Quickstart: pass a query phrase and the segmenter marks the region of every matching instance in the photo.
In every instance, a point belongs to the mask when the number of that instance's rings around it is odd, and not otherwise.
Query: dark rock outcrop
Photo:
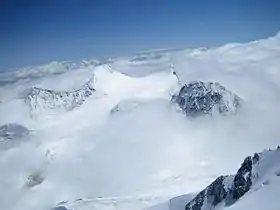
[[[212,182],[208,188],[207,193],[207,197],[208,201],[209,201],[215,206],[221,202],[222,200],[226,198],[227,194],[227,192],[224,187],[223,181],[225,180],[226,176],[219,176],[213,183]]]
[[[234,200],[236,200],[243,196],[246,192],[248,192],[252,184],[251,175],[252,177],[252,162],[253,162],[251,157],[247,157],[242,164],[235,177],[234,178],[232,189],[232,196]]]
[[[229,91],[225,87],[218,83],[197,81],[192,82],[183,86],[180,90],[178,94],[173,95],[171,101],[178,105],[185,114],[189,116],[198,116],[204,114],[213,114],[215,111],[221,114],[229,114],[236,113],[237,109],[241,106],[241,98]]]
[[[39,170],[36,171],[29,175],[27,181],[25,185],[28,188],[32,188],[36,186],[41,184],[45,179],[43,172]]]
[[[69,210],[69,209],[63,206],[58,206],[51,209],[52,210]]]
[[[223,183],[226,177],[228,176],[220,176],[214,181],[206,188],[202,191],[191,201],[187,204],[185,209],[188,210],[201,210],[203,205],[206,203],[204,203],[206,199],[206,201],[208,205],[215,206],[223,201],[227,196],[227,191]]]
[[[199,193],[191,201],[187,203],[185,209],[188,210],[202,210],[212,209],[216,206],[223,203],[228,206],[232,205],[236,201],[249,191],[253,181],[257,174],[253,174],[253,166],[258,163],[260,158],[258,154],[256,154],[252,157],[250,156],[246,158],[239,169],[235,175],[227,176],[220,176],[207,187]]]
[[[12,148],[12,147],[28,138],[29,134],[30,134],[29,130],[25,127],[21,125],[15,123],[11,123],[9,124],[5,124],[1,126],[0,127],[0,150]]]

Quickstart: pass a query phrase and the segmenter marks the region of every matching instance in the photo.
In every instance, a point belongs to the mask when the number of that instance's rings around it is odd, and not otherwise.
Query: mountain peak
[[[196,116],[204,114],[212,114],[217,110],[221,114],[236,113],[237,109],[241,106],[241,99],[236,95],[232,93],[223,86],[217,82],[211,82],[193,81],[185,85],[180,89],[179,93],[172,96],[172,101],[179,106],[184,113],[189,116]]]

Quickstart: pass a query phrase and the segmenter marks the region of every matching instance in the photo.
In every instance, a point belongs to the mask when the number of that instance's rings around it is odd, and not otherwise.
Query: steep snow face
[[[195,81],[183,86],[177,95],[172,95],[172,101],[179,105],[179,106],[186,115],[191,116],[196,116],[204,114],[212,114],[216,111],[222,114],[232,114],[237,112],[237,110],[241,105],[241,99],[236,95],[227,90],[221,85],[219,83]]]
[[[163,71],[151,74],[146,76],[140,77],[132,77],[128,75],[109,69],[105,67],[101,66],[96,69],[94,73],[95,77],[95,88],[101,92],[112,97],[117,98],[120,100],[130,98],[137,98],[152,99],[156,98],[169,97],[173,90],[177,86],[178,82],[177,77],[170,72]]]
[[[280,82],[280,40],[278,36],[267,39],[243,44],[233,44],[213,49],[203,49],[157,52],[150,52],[141,57],[115,58],[109,64],[79,65],[68,70],[57,63],[52,63],[41,68],[26,68],[0,75],[0,93],[1,97],[0,112],[1,125],[16,123],[32,130],[28,143],[23,143],[9,149],[0,151],[0,209],[9,209],[48,210],[58,205],[72,210],[105,209],[127,209],[140,210],[149,208],[156,209],[184,208],[194,193],[198,192],[222,174],[234,174],[242,159],[249,154],[278,145],[280,133],[279,126]],[[231,94],[226,95],[221,102],[227,101],[234,104],[231,97],[235,94],[242,99],[241,108],[231,106],[237,113],[228,117],[187,117],[176,109],[170,101],[172,95],[180,92],[181,84],[188,84],[192,81],[207,81],[223,85]],[[234,207],[249,195],[256,182],[246,181],[250,173],[244,173],[235,181],[242,184],[244,190],[236,194],[240,195],[245,192],[230,208]],[[36,96],[31,101],[41,115],[37,117],[30,117],[29,102],[25,104],[22,98],[24,90],[32,87],[39,87],[33,90]],[[95,80],[91,87],[96,90],[88,97],[82,85],[94,75]],[[216,204],[224,192],[219,178],[217,187],[213,186],[209,192],[218,192],[218,197],[214,199]],[[234,176],[228,176],[222,183],[229,189],[233,186]],[[121,111],[112,116],[110,111],[119,106]],[[81,89],[77,102],[72,93]],[[41,113],[40,107],[53,113]],[[176,71],[178,78],[169,69]],[[184,197],[179,195],[187,195],[183,204]]]

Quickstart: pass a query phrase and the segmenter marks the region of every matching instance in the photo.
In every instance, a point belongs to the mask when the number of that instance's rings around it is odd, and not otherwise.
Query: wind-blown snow
[[[98,209],[136,210],[149,208],[154,209],[169,209],[171,198],[185,194],[186,203],[195,192],[199,192],[217,177],[223,174],[232,174],[238,168],[244,157],[267,148],[274,148],[279,144],[280,128],[279,118],[280,114],[280,35],[270,38],[243,44],[230,44],[218,48],[151,52],[132,57],[118,58],[104,62],[88,61],[66,68],[64,64],[59,62],[40,67],[26,68],[0,74],[0,126],[11,122],[25,127],[32,132],[28,140],[10,149],[0,151],[0,209],[15,210],[23,209],[34,210],[48,210],[57,205],[77,210]],[[178,91],[182,85],[196,80],[218,82],[243,99],[242,109],[234,116],[205,116],[193,119],[185,116],[170,102],[172,95]],[[40,112],[35,117],[30,114],[30,110],[24,99],[27,90],[34,86],[44,90],[48,89],[65,93],[77,90],[94,76],[94,97],[89,97],[71,111],[54,110],[51,114]],[[116,105],[121,105],[124,109],[116,115],[109,114]],[[179,79],[169,70],[172,63]],[[137,102],[137,108],[131,108],[131,102]],[[178,201],[175,205],[182,206],[182,199]],[[255,194],[261,196],[266,191],[260,191]],[[245,201],[237,205],[249,206]],[[270,184],[271,191],[277,190]]]

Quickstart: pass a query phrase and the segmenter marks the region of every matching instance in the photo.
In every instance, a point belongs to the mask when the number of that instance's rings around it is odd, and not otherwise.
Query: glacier
[[[225,209],[242,210],[250,208],[256,210],[266,209],[277,210],[280,205],[277,198],[279,191],[279,146],[280,86],[280,33],[272,37],[247,43],[234,43],[214,48],[207,48],[172,50],[168,49],[142,52],[135,55],[104,60],[89,59],[75,62],[57,61],[41,66],[33,66],[0,73],[0,114],[1,142],[14,141],[11,145],[0,148],[0,209],[15,210],[21,209],[36,210],[64,209],[75,210],[109,209],[128,210],[184,210],[189,203],[195,203],[198,195],[206,195],[201,210],[220,210]],[[199,117],[186,117],[172,102],[183,87],[194,82],[199,80],[203,84],[218,84],[222,91],[223,100],[213,100],[210,107],[226,104],[226,115],[203,115]],[[242,183],[250,179],[238,199],[231,200],[228,192],[234,190],[233,183],[244,158],[255,153],[259,154],[259,159],[254,166],[252,159],[252,171],[244,173],[237,179]]]

